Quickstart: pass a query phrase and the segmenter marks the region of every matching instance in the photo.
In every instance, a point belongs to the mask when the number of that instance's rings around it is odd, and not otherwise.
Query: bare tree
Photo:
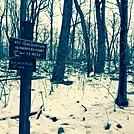
[[[64,0],[64,4],[63,13],[62,23],[60,35],[59,44],[57,52],[56,66],[55,64],[52,77],[52,81],[61,82],[65,81],[64,80],[65,65],[67,56],[68,54],[68,44],[69,40],[70,28],[72,13],[72,0]]]
[[[119,22],[117,18],[115,13],[112,11],[112,18],[113,20],[109,22],[111,22],[111,26],[112,30],[111,28],[109,32],[107,28],[106,29],[106,35],[107,49],[107,54],[108,68],[108,73],[110,73],[110,70],[112,58],[113,58],[113,60],[115,64],[115,71],[117,71],[116,62],[116,58],[117,52],[116,54],[117,49],[116,51],[116,45],[117,43],[116,42],[120,31],[120,27]],[[110,32],[111,40],[109,40],[108,36],[108,32],[109,34]],[[117,30],[117,25],[119,27]],[[114,57],[111,56],[115,55],[114,56]]]
[[[87,75],[89,78],[89,75],[92,70],[91,62],[90,57],[90,50],[89,39],[87,30],[85,22],[84,15],[80,7],[80,5],[79,5],[77,0],[74,0],[75,5],[76,9],[79,14],[81,19],[81,23],[83,34],[83,36],[86,48],[87,63],[87,68],[88,72]]]
[[[5,12],[5,7],[3,11],[2,10],[0,7],[0,13],[2,13],[0,17],[0,59],[4,58],[3,57],[3,49],[2,36],[2,25],[3,19]]]
[[[50,15],[50,56],[49,57],[51,62],[53,59],[53,19],[54,5],[54,0],[51,0],[51,4]]]
[[[69,56],[69,60],[70,58],[72,63],[73,63],[74,57],[74,53],[75,39],[76,27],[78,23],[77,20],[78,22],[78,11],[76,14],[75,21],[72,16],[72,24],[73,22],[72,26],[72,30],[70,34],[70,46],[71,50],[70,48],[71,51]],[[71,55],[71,56],[70,57],[70,55]]]
[[[97,59],[95,67],[95,73],[100,73],[104,72],[105,62],[106,53],[105,40],[105,5],[106,1],[104,0],[95,0],[96,10],[97,25],[98,31],[98,48]]]
[[[18,4],[16,0],[12,0],[14,1],[10,1],[10,3],[8,7],[9,9],[9,13],[10,19],[9,17],[11,24],[10,25],[11,29],[10,27],[11,31],[10,30],[11,34],[10,32],[11,36],[12,37],[18,37],[20,31],[19,22],[20,17],[19,19],[18,8]]]
[[[41,1],[35,0],[30,0],[27,7],[26,12],[26,21],[30,22],[31,24],[32,22],[32,31],[34,34],[34,27],[35,29],[35,39],[37,42],[38,39],[38,35],[39,37],[38,33],[39,33],[38,29],[39,25],[40,13],[47,8],[49,4],[49,0],[39,0]]]
[[[121,3],[117,0],[118,5],[120,14],[121,22],[120,40],[120,66],[119,79],[118,94],[116,99],[115,102],[118,106],[128,106],[127,93],[127,66],[126,68],[127,60],[127,43],[128,27],[128,0],[121,0]]]
[[[8,8],[9,2],[10,1],[6,0],[6,7],[5,11],[6,19],[5,17],[6,22],[6,26],[5,30],[7,39],[9,40],[9,31],[8,18]]]

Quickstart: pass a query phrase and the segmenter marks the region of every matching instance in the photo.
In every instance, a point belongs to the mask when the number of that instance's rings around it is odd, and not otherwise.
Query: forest
[[[133,134],[134,130],[133,126],[134,118],[134,17],[134,7],[133,0],[58,0],[0,0],[0,133],[7,134],[63,134],[61,133],[70,134]]]

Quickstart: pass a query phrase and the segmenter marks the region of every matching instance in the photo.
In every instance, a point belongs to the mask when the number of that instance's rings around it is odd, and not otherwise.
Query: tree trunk
[[[87,77],[89,77],[89,75],[92,70],[92,68],[90,58],[90,53],[89,38],[87,32],[86,26],[85,22],[84,15],[79,5],[78,6],[78,1],[76,0],[74,0],[75,5],[76,9],[80,16],[81,20],[81,24],[83,33],[83,37],[85,42],[86,49],[87,63],[87,68],[88,72],[87,73]]]
[[[5,9],[4,9],[3,14],[1,10],[2,15],[1,13],[0,20],[0,60],[4,57],[3,54],[3,47],[2,34],[2,26],[3,20],[5,13]]]
[[[0,20],[1,18],[0,23],[0,61],[2,59],[3,55],[3,49],[2,36],[2,15],[1,17]]]
[[[58,50],[57,49],[57,54],[56,65],[54,67],[53,73],[51,81],[61,82],[65,81],[64,80],[65,64],[68,53],[68,44],[69,40],[70,28],[72,13],[72,0],[64,0],[63,16],[62,20],[62,24],[60,36]]]
[[[106,52],[105,43],[105,0],[103,0],[100,2],[99,0],[95,0],[96,10],[97,25],[98,29],[98,50],[97,59],[95,67],[95,73],[102,73],[104,72],[105,62],[106,53],[105,50]],[[102,3],[102,8],[101,6]]]
[[[71,21],[73,22],[73,28],[71,34],[70,40],[71,44],[71,63],[73,63],[74,57],[74,51],[75,41],[75,37],[76,27],[78,23],[77,20],[78,22],[78,13],[77,11],[75,20]],[[72,17],[72,19],[73,19],[73,18]]]
[[[50,56],[49,57],[51,62],[53,59],[53,8],[54,0],[51,1],[51,5],[50,18]]]
[[[120,68],[119,79],[118,94],[116,99],[115,102],[118,106],[128,106],[127,93],[127,70],[126,66],[127,62],[127,42],[128,26],[128,0],[121,0],[121,6],[120,10],[121,8],[120,14],[121,20],[121,24],[120,39]]]

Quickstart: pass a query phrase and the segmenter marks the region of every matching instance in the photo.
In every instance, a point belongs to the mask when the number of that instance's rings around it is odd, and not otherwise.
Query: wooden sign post
[[[31,110],[31,83],[32,73],[33,72],[29,71],[22,70],[20,73],[21,78],[20,81],[20,109],[19,124],[19,134],[30,134],[30,124],[29,117]]]
[[[26,31],[22,34],[24,39],[12,38],[10,38],[9,57],[10,55],[9,68],[9,69],[18,70],[20,70],[20,106],[19,125],[19,134],[30,134],[30,123],[29,118],[31,110],[31,86],[32,72],[35,72],[36,70],[36,59],[45,59],[46,57],[46,44],[39,43],[31,41],[33,37],[31,32],[32,28],[32,23],[28,22],[24,22],[24,31]]]

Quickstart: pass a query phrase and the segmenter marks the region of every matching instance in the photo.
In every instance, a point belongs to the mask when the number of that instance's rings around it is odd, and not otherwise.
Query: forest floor
[[[68,85],[58,84],[54,84],[50,82],[50,76],[45,74],[42,75],[46,78],[40,76],[40,79],[36,79],[32,80],[32,88],[31,111],[38,111],[38,113],[34,115],[29,118],[31,125],[30,129],[32,134],[57,134],[58,132],[63,130],[65,134],[134,134],[134,90],[134,86],[132,82],[128,82],[128,91],[129,107],[119,107],[113,103],[117,95],[118,85],[118,74],[111,75],[116,79],[111,79],[111,76],[105,74],[93,76],[93,75],[87,78],[85,73],[79,73],[79,71],[75,71],[77,72],[66,73],[66,80],[73,81],[73,84]],[[0,134],[18,134],[19,128],[19,122],[18,118],[14,119],[10,118],[14,116],[19,115],[20,87],[19,80],[12,79],[7,81],[1,81],[1,90],[3,89],[4,93],[1,97],[0,104]],[[128,81],[132,81],[132,78],[129,74]],[[42,113],[39,117],[39,111],[42,110]],[[42,109],[39,108],[43,105]],[[3,76],[2,72],[0,75]],[[7,104],[6,108],[4,106]]]

